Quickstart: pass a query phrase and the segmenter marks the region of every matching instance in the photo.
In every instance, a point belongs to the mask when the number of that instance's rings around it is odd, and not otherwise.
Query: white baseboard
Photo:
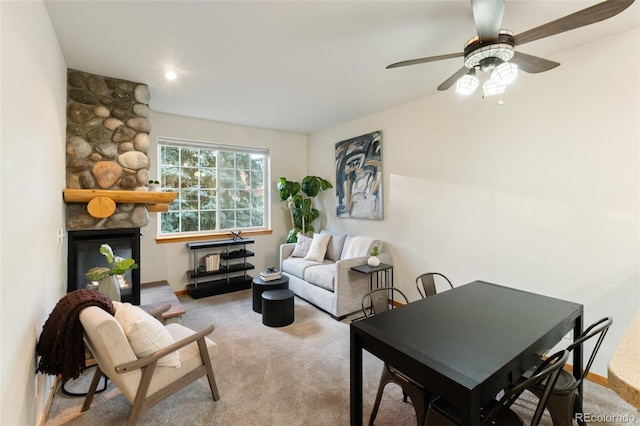
[[[47,398],[43,411],[40,418],[38,422],[38,426],[44,426],[46,422],[48,415],[52,405],[53,399],[57,391],[58,386],[60,382],[60,377],[58,374],[54,379]]]

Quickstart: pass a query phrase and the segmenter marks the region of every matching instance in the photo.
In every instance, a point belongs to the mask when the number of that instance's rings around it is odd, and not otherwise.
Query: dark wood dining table
[[[513,383],[540,360],[541,356],[563,339],[572,329],[574,338],[583,332],[583,305],[568,301],[481,281],[476,281],[365,319],[352,322],[350,326],[350,379],[351,425],[362,425],[363,415],[363,349],[407,375],[460,410],[462,425],[480,425],[480,407],[503,389]],[[573,375],[579,377],[582,367],[582,352],[579,346],[573,352]]]

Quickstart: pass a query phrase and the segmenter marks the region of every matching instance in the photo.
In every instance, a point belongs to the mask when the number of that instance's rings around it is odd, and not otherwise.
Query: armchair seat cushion
[[[202,365],[198,346],[195,342],[184,347],[179,350],[181,363],[180,368],[164,367],[157,367],[151,381],[147,395],[151,395],[169,384],[174,382],[178,379]],[[166,328],[176,342],[194,334],[194,331],[179,324],[175,323],[166,324]],[[205,338],[206,345],[209,353],[210,361],[218,355],[218,346],[211,339]]]

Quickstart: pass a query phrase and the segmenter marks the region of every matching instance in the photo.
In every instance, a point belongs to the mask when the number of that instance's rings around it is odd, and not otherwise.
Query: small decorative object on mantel
[[[104,293],[112,300],[121,302],[120,283],[120,278],[126,271],[138,268],[138,264],[132,259],[125,259],[114,255],[111,247],[107,244],[102,244],[100,248],[100,253],[104,255],[110,267],[92,267],[84,276],[91,281],[99,282],[98,291]]]
[[[377,257],[379,253],[379,250],[377,246],[374,246],[366,263],[370,266],[375,267],[380,265],[380,261],[378,257]]]
[[[158,180],[149,180],[148,183],[149,190],[153,192],[157,192],[161,190],[160,183]]]

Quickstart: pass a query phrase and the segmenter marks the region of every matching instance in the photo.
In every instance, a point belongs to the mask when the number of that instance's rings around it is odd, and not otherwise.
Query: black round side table
[[[269,290],[285,289],[289,289],[289,280],[287,276],[282,275],[281,278],[275,280],[265,281],[258,276],[258,277],[253,278],[252,282],[253,294],[253,311],[258,313],[262,313],[262,293]]]
[[[287,289],[279,289],[277,290],[270,290],[262,293],[262,323],[267,326],[272,327],[280,327],[288,325],[294,322],[294,292]]]

